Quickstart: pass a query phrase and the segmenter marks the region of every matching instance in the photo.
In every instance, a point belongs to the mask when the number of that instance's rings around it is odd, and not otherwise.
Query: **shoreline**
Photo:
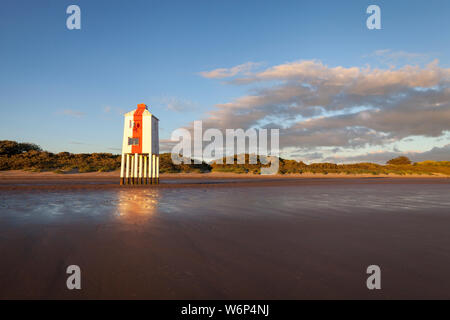
[[[387,178],[450,178],[450,176],[437,173],[433,174],[406,174],[402,175],[396,174],[365,174],[327,173],[329,174],[305,172],[306,173],[295,173],[268,175],[261,175],[249,173],[215,172],[209,172],[205,173],[161,173],[159,178],[170,179],[213,178],[252,179],[260,179],[281,178],[287,179],[292,178],[366,178],[370,177]],[[115,178],[119,179],[120,175],[120,170],[105,172],[70,173],[56,173],[52,171],[38,172],[34,172],[19,170],[7,170],[5,171],[0,171],[0,180],[11,179],[39,179],[43,178],[58,179],[110,179]]]

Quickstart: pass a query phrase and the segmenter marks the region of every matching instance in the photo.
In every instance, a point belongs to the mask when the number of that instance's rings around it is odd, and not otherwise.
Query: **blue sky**
[[[220,105],[232,102],[255,91],[271,88],[285,79],[267,83],[254,82],[244,85],[232,84],[226,79],[203,76],[199,73],[222,68],[228,69],[251,62],[256,64],[255,73],[288,63],[303,61],[318,61],[329,68],[362,68],[366,67],[386,69],[414,65],[426,70],[428,63],[438,58],[441,70],[450,68],[449,54],[450,2],[446,1],[230,1],[65,1],[37,1],[3,0],[0,5],[0,139],[34,142],[53,152],[119,152],[122,139],[123,112],[133,110],[138,103],[145,103],[160,120],[161,138],[167,140],[174,129],[188,125],[192,121],[205,118]],[[444,127],[441,134],[433,133],[396,135],[390,140],[364,146],[338,145],[340,158],[383,152],[421,152],[444,147],[450,142]],[[292,143],[295,133],[287,149],[292,155],[299,146],[299,158],[321,153],[317,160],[323,160],[337,154],[318,146]],[[81,7],[82,30],[67,30],[66,25],[66,9],[71,3]],[[382,30],[367,30],[366,25],[366,9],[372,3],[381,7]]]

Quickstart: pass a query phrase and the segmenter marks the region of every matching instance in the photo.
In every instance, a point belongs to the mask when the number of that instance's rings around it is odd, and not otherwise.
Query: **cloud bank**
[[[330,67],[317,60],[303,60],[273,66],[257,72],[249,71],[248,64],[238,66],[228,69],[217,69],[202,73],[203,77],[220,79],[229,78],[229,83],[236,85],[254,85],[248,95],[242,96],[230,102],[219,104],[203,119],[203,128],[241,128],[245,129],[253,127],[280,128],[280,144],[281,148],[298,147],[312,151],[322,147],[339,147],[359,149],[371,146],[384,146],[411,136],[437,137],[445,135],[450,129],[450,69],[442,68],[436,60],[422,67],[409,65],[398,68],[385,69],[335,66]]]

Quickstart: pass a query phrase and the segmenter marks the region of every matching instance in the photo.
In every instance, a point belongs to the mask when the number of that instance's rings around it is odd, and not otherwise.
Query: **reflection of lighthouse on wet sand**
[[[120,181],[121,184],[138,184],[159,183],[159,133],[158,124],[159,120],[149,112],[145,104],[138,104],[137,109],[133,111],[129,112],[124,115],[124,130],[122,151]]]

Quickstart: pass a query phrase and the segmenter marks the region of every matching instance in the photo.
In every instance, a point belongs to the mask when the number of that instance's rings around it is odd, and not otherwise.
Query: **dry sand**
[[[215,172],[211,173],[186,173],[160,174],[160,184],[151,186],[154,188],[212,187],[254,187],[306,184],[327,183],[339,184],[352,183],[358,180],[367,181],[371,183],[403,183],[407,181],[414,183],[426,183],[431,180],[437,183],[450,181],[450,177],[438,175],[382,175],[360,174],[317,174],[307,173],[303,174],[271,175],[264,175],[225,173]],[[74,189],[100,189],[123,188],[119,183],[119,171],[64,174],[59,174],[51,172],[42,172],[38,173],[15,170],[9,171],[0,171],[0,190],[22,190],[26,191],[38,189],[69,190]],[[125,186],[131,188],[146,188],[150,185]]]
[[[244,174],[217,172],[211,172],[209,173],[161,173],[161,178],[175,179],[196,178],[208,179],[221,178],[262,179],[269,178],[316,178],[356,178],[379,177],[412,178],[438,178],[449,177],[441,174],[427,175],[421,175],[417,174],[407,175],[400,175],[392,174],[386,175],[382,174],[378,175],[368,174],[321,174],[319,173],[315,174],[308,172],[301,174],[286,174],[266,175]],[[6,179],[91,179],[108,179],[119,178],[120,173],[118,170],[109,172],[68,173],[62,174],[51,172],[33,172],[18,170],[9,170],[7,171],[0,171],[0,181]]]

